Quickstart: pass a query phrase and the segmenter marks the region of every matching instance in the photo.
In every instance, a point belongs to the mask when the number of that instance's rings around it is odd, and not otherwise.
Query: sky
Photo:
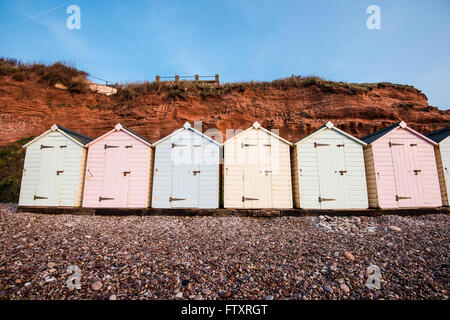
[[[0,0],[0,56],[15,58],[25,62],[50,62],[63,61],[100,78],[120,83],[154,80],[156,75],[166,76],[183,75],[220,75],[221,82],[254,81],[269,81],[293,75],[316,75],[328,80],[351,82],[388,82],[413,85],[427,95],[430,105],[450,110],[450,0],[303,0],[231,0],[221,1],[185,0],[157,0],[137,1],[97,0],[93,1],[71,0],[66,1],[40,0]],[[372,14],[366,11],[371,4],[380,7],[380,29],[369,29],[366,22]],[[67,8],[74,4],[80,8],[80,29],[68,29],[67,21],[74,12],[67,13]]]

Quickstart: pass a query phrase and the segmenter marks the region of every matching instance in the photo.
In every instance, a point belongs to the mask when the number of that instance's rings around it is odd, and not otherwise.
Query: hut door
[[[416,143],[414,139],[390,139],[390,146],[392,155],[396,187],[396,194],[395,196],[399,207],[414,207],[418,205],[418,186],[418,178],[415,174],[416,167],[415,152],[413,144]]]
[[[104,181],[102,188],[102,191],[99,197],[99,203],[100,207],[126,207],[128,198],[128,180],[130,174],[128,168],[128,154],[129,152],[125,142],[120,143],[118,142],[105,143],[105,158]]]
[[[175,136],[172,142],[172,164],[173,168],[172,181],[172,192],[169,201],[171,208],[194,208],[198,207],[198,199],[199,181],[201,173],[200,166],[200,162],[202,151],[202,143],[200,138],[199,142],[194,136],[194,133],[190,131],[186,130]]]
[[[319,172],[319,195],[318,200],[321,209],[337,209],[345,207],[345,176],[344,149],[342,139],[316,139],[315,143],[315,147],[317,151],[318,166]]]
[[[241,146],[244,150],[245,157],[244,176],[244,187],[242,200],[244,208],[271,208],[271,153],[270,136],[259,130],[258,132],[258,136],[249,136]]]
[[[40,174],[33,197],[34,205],[38,206],[47,205],[57,205],[56,200],[56,187],[55,185],[57,181],[55,173],[57,165],[56,152],[56,146],[53,144],[46,144],[41,144],[40,151],[41,155],[40,170]]]

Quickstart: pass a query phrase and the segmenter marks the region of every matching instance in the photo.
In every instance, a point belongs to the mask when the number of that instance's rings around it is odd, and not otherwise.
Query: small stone
[[[328,285],[324,285],[323,288],[326,292],[333,293],[333,289],[329,286]]]
[[[350,252],[348,251],[344,251],[344,256],[348,259],[354,261],[352,260],[356,260],[355,259],[354,255]]]
[[[53,262],[49,262],[47,265],[48,268],[51,269],[55,267],[57,265]]]
[[[189,295],[189,299],[193,299],[197,296],[195,295],[191,294],[193,295]]]
[[[109,299],[110,300],[117,300],[116,294],[115,296],[114,294],[110,296]]]
[[[26,289],[30,289],[32,286],[31,282],[28,282],[24,284],[24,286]]]
[[[49,276],[45,278],[45,282],[47,283],[52,282],[56,280],[54,277],[50,276]]]
[[[202,300],[202,298],[203,300],[202,295],[199,294],[195,296],[194,300]]]
[[[392,225],[388,227],[390,228],[389,229],[393,231],[400,232],[402,231],[401,228],[400,228],[396,226]]]
[[[269,295],[265,297],[265,300],[272,300],[275,298],[271,295]]]
[[[183,293],[182,292],[178,292],[175,296],[175,298],[183,298]]]
[[[93,283],[91,287],[92,290],[97,291],[101,289],[103,285],[102,282],[98,281],[97,281]]]
[[[349,293],[350,291],[349,287],[344,283],[342,285],[341,283],[341,288],[345,293]]]
[[[208,289],[204,289],[200,292],[203,292],[201,293],[205,295],[209,295],[213,292],[212,291]]]

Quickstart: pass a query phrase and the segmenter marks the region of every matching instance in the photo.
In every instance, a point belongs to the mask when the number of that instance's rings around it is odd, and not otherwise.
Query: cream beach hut
[[[23,146],[26,150],[19,202],[19,206],[46,206],[77,207],[81,205],[81,201],[85,170],[86,150],[85,145],[93,140],[56,124],[49,130]]]
[[[290,151],[291,143],[274,133],[263,128],[259,123],[255,122],[251,127],[235,135],[224,143],[224,208],[293,208],[291,176]]]
[[[82,206],[92,208],[145,208],[149,206],[151,197],[151,184],[152,172],[153,150],[151,143],[144,138],[133,131],[118,123],[112,130],[91,142],[87,145],[88,149],[88,153],[86,166],[85,183]]]
[[[332,122],[328,122],[312,134],[296,142],[292,150],[292,169],[294,204],[296,208],[313,209],[368,209],[368,201],[365,172],[363,149],[366,143],[335,127]]]
[[[152,208],[219,208],[219,167],[221,152],[221,144],[193,128],[187,121],[183,127],[177,130],[155,143],[155,158],[154,171]]]
[[[407,126],[405,122],[401,121],[361,139],[368,144],[364,149],[367,182],[370,207],[379,208],[438,207],[442,205],[437,169],[434,150],[435,142]]]
[[[449,201],[448,196],[450,192],[450,127],[447,127],[428,134],[426,136],[438,144],[435,147],[435,154],[437,166],[440,185],[442,200],[444,206],[449,206]]]

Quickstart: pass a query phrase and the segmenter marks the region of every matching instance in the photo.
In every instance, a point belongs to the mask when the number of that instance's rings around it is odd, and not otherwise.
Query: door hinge
[[[422,171],[420,170],[414,170],[412,171],[416,174],[414,175],[417,175]]]
[[[99,202],[107,200],[113,200],[116,198],[108,198],[99,196]]]
[[[179,147],[188,146],[183,144],[178,144],[172,143],[172,148]]]
[[[118,146],[109,145],[105,144],[104,147],[104,149],[113,148],[118,148]]]
[[[326,144],[320,143],[315,142],[314,145],[315,148],[322,146],[330,146],[330,144]]]
[[[265,171],[260,171],[262,172],[267,175],[267,174],[272,173],[272,170],[263,170]]]
[[[133,148],[133,146],[131,145],[126,145],[125,148]]]
[[[242,196],[242,202],[248,201],[251,200],[259,200],[259,198],[250,198]]]
[[[403,200],[407,200],[412,198],[410,197],[403,197],[396,195],[396,201]]]
[[[345,170],[340,170],[339,172],[341,176],[342,174],[342,176],[348,172]]]
[[[262,146],[271,147],[271,144],[265,144]]]
[[[414,144],[410,144],[411,147],[417,146],[417,144],[415,142]]]
[[[64,173],[64,170],[59,170],[55,172],[57,173],[55,174],[60,175],[62,173]]]
[[[395,143],[389,142],[389,147],[396,146],[402,146],[405,144],[399,143]]]
[[[325,198],[319,197],[318,199],[319,203],[329,201],[336,201],[336,199],[329,198]]]
[[[62,146],[59,147],[61,148],[67,148],[67,146],[66,145],[62,145]]]
[[[169,202],[178,201],[182,201],[187,199],[184,198],[177,198],[169,197]]]
[[[335,146],[340,147],[345,147],[345,144],[338,144]]]
[[[241,147],[244,148],[244,147],[257,146],[257,144],[253,144],[241,143]]]
[[[128,176],[126,175],[132,173],[129,171],[124,171],[123,174],[124,176]]]
[[[42,145],[40,147],[41,150],[47,148],[54,148],[54,146],[50,146]]]
[[[195,170],[191,172],[194,174],[192,175],[196,175],[201,173],[201,171],[199,170]]]
[[[38,196],[34,195],[34,200],[43,199],[48,199],[48,197],[46,197]]]
[[[192,147],[201,147],[201,145],[195,145]]]

